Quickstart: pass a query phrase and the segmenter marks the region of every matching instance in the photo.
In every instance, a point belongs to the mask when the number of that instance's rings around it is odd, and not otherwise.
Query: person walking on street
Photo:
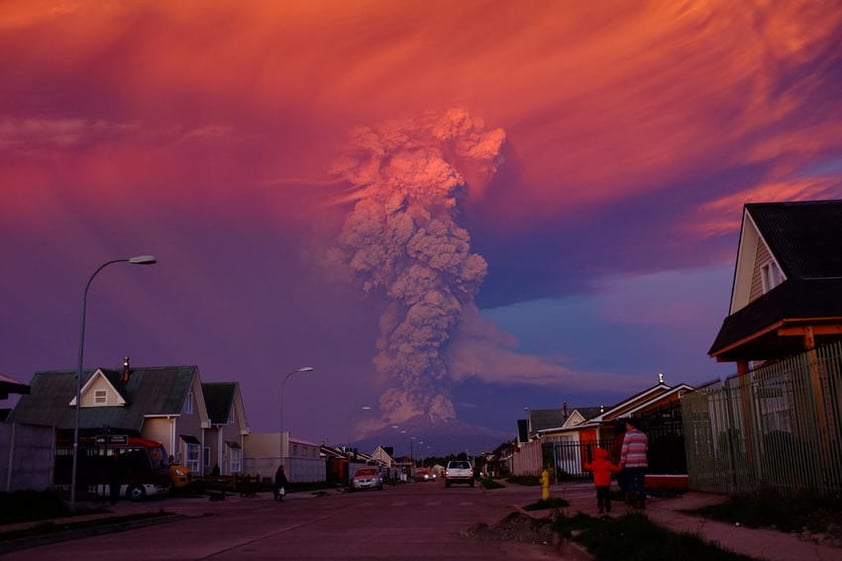
[[[275,474],[273,492],[275,501],[282,501],[283,497],[286,493],[286,487],[288,484],[288,480],[282,463],[277,469]]]
[[[611,511],[610,487],[612,474],[620,471],[619,467],[611,462],[608,458],[608,450],[601,448],[594,449],[594,461],[583,464],[584,469],[593,472],[594,483],[596,490],[598,510],[600,514]]]
[[[627,493],[629,504],[641,509],[645,509],[645,475],[648,468],[648,436],[636,427],[636,421],[629,419],[626,423],[626,433],[624,437],[619,465],[624,471],[626,479]]]

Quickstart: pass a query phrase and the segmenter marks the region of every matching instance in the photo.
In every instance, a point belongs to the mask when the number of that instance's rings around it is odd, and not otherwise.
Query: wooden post
[[[827,435],[827,423],[826,410],[824,404],[824,393],[821,382],[818,354],[815,345],[815,340],[814,331],[812,326],[806,326],[804,333],[804,345],[807,353],[809,372],[810,370],[810,380],[816,416],[816,429],[814,433],[816,440],[814,443],[818,450],[822,459],[822,465],[818,473],[827,473],[830,463],[829,450],[824,441],[823,435]]]
[[[754,433],[752,419],[752,410],[753,406],[751,392],[749,361],[745,360],[741,360],[737,362],[737,372],[739,376],[740,384],[740,391],[742,407],[742,432],[745,443],[746,465],[751,467],[751,473],[758,473],[755,461]],[[752,476],[752,480],[756,479]]]

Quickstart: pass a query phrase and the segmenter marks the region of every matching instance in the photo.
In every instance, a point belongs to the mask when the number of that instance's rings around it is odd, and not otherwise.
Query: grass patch
[[[525,511],[533,511],[537,510],[561,508],[569,506],[568,501],[555,497],[551,497],[546,500],[541,500],[523,507]]]
[[[479,480],[479,481],[483,488],[488,489],[494,489],[503,488],[506,486],[493,479],[489,478],[483,478]]]
[[[842,501],[838,498],[807,496],[791,498],[770,494],[758,497],[750,496],[735,496],[720,504],[704,507],[690,512],[704,517],[724,522],[735,523],[754,528],[767,528],[787,532],[801,532],[805,530],[816,533],[829,531],[842,534]]]
[[[675,533],[653,524],[643,514],[635,513],[615,518],[593,518],[580,513],[573,518],[559,517],[554,523],[554,530],[586,547],[594,557],[594,561],[673,561],[679,559],[683,561],[754,561],[752,558],[721,549],[705,542],[698,536],[685,533]]]
[[[538,476],[510,476],[505,479],[506,482],[513,484],[528,486],[537,486],[541,484],[540,477]]]
[[[169,512],[160,511],[156,513],[151,512],[120,516],[109,517],[101,519],[79,521],[67,520],[61,523],[47,521],[28,528],[0,533],[0,541],[5,542],[34,537],[40,537],[53,535],[71,531],[101,528],[114,528],[126,523],[158,518],[164,516],[172,516]]]
[[[0,493],[0,524],[10,524],[73,516],[109,512],[104,507],[90,507],[78,503],[75,512],[71,510],[67,502],[55,493],[30,491],[17,491],[10,493]]]

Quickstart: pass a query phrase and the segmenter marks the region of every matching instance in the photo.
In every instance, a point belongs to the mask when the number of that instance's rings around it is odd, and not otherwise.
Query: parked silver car
[[[364,468],[360,468],[356,470],[352,479],[352,490],[374,489],[383,490],[383,480],[380,472],[377,468],[369,467]]]

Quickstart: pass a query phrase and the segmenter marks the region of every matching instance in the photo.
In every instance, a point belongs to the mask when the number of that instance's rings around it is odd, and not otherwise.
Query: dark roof
[[[577,411],[587,420],[601,414],[600,407],[567,407],[559,409],[535,409],[529,411],[529,416],[530,428],[532,432],[548,429],[558,428],[562,426],[573,412]]]
[[[132,368],[129,380],[124,387],[119,381],[120,371],[101,370],[126,400],[126,406],[86,407],[79,411],[81,428],[99,428],[105,426],[120,430],[140,432],[146,414],[163,415],[177,415],[181,413],[193,379],[198,373],[198,366],[176,366],[168,367]],[[22,396],[9,416],[9,421],[45,425],[54,425],[59,429],[72,429],[75,424],[74,408],[69,405],[76,393],[75,371],[64,371],[36,372],[30,384],[30,395]],[[96,370],[83,371],[82,386],[88,381]]]
[[[569,414],[565,416],[565,412],[561,409],[529,409],[529,423],[531,431],[535,432],[546,429],[561,427]],[[573,407],[567,410],[572,411]]]
[[[585,420],[589,420],[598,416],[609,408],[603,407],[584,407],[575,409],[583,416]]]
[[[842,277],[842,200],[760,203],[745,204],[745,208],[753,220],[785,275],[790,279],[838,278]]]
[[[755,335],[782,322],[794,324],[808,322],[814,325],[821,322],[821,318],[831,319],[842,318],[842,279],[792,279],[784,282],[725,319],[717,336],[709,351],[709,355],[719,355],[722,350],[751,335]],[[738,357],[724,353],[722,359],[748,358],[752,360],[768,360],[803,351],[803,343],[799,337],[778,337],[775,331],[771,330],[766,337],[756,337],[752,343],[741,346]],[[821,336],[816,336],[818,344]]]
[[[30,390],[29,386],[1,373],[0,374],[0,399],[6,399],[10,393],[19,394],[28,394]]]
[[[202,389],[209,418],[212,424],[224,424],[228,422],[235,395],[237,384],[230,382],[225,382],[221,383],[202,383]]]
[[[842,317],[842,200],[760,203],[745,204],[745,208],[787,279],[776,287],[726,318],[707,354],[726,360],[769,360],[804,350],[799,337],[778,337],[773,327],[784,324],[819,324],[824,320],[834,320]],[[742,341],[733,351],[722,351]]]

